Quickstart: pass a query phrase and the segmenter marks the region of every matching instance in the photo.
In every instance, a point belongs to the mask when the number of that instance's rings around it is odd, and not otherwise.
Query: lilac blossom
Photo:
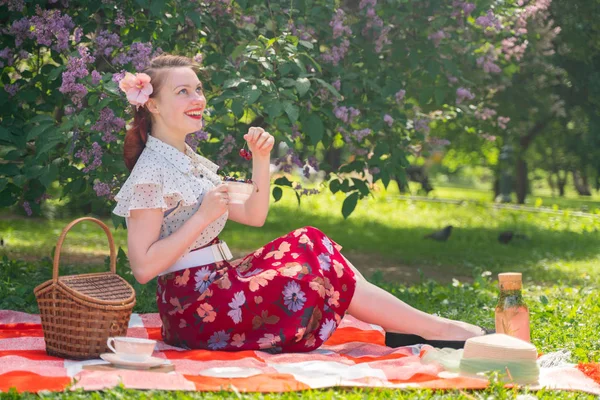
[[[101,75],[97,70],[93,70],[91,74],[92,78],[92,83],[93,85],[97,85],[101,80]]]
[[[461,104],[465,99],[468,100],[472,100],[476,97],[469,90],[463,87],[459,87],[456,91],[456,104]]]
[[[360,111],[354,107],[338,106],[336,105],[333,111],[335,116],[339,119],[345,123],[350,124],[360,115]]]
[[[502,40],[502,53],[504,53],[505,59],[509,60],[514,57],[516,61],[520,61],[526,50],[529,42],[526,40],[521,43],[522,44],[517,44],[517,37],[511,37]]]
[[[369,167],[369,172],[372,176],[380,173],[380,168],[376,167],[371,167],[370,169]]]
[[[81,149],[74,155],[80,159],[87,166],[82,170],[86,173],[99,167],[102,163],[101,159],[103,154],[101,146],[95,141],[92,145],[92,149],[88,150],[85,149]],[[93,156],[93,160],[90,164],[90,160]]]
[[[300,168],[304,168],[304,163],[300,159],[296,153],[295,155],[294,149],[289,148],[285,155],[274,160],[274,164],[280,168],[284,172],[288,173],[292,172],[293,166],[296,166]]]
[[[197,53],[193,58],[194,61],[199,64],[202,64],[203,60],[203,54],[201,53]]]
[[[400,89],[395,95],[395,99],[398,104],[400,104],[403,100],[405,96],[406,92],[404,89]]]
[[[394,120],[389,114],[385,114],[383,119],[385,123],[387,123],[389,127],[392,127]]]
[[[478,58],[477,59],[476,61],[478,66],[482,67],[485,72],[488,73],[499,73],[501,72],[501,68],[493,62],[498,58],[495,54],[488,54]]]
[[[91,128],[93,130],[104,133],[102,140],[107,143],[110,143],[117,140],[117,137],[113,134],[121,130],[125,127],[125,121],[121,118],[115,116],[113,110],[108,107],[105,108],[100,111],[100,117],[98,120]]]
[[[87,93],[86,87],[82,84],[76,82],[76,78],[83,78],[90,74],[87,68],[87,64],[94,62],[94,57],[89,55],[89,51],[86,47],[80,46],[78,50],[79,50],[80,57],[73,57],[69,56],[66,71],[62,73],[62,83],[59,91],[64,94],[71,94],[71,100],[77,105],[81,105],[81,100]]]
[[[110,184],[102,182],[98,180],[97,179],[94,183],[93,188],[96,193],[97,197],[105,197],[111,200],[112,200],[113,197],[111,191],[112,193],[112,187]]]
[[[122,10],[118,9],[117,12],[117,16],[114,21],[114,24],[118,26],[122,27],[126,25],[126,21],[123,14]]]
[[[323,60],[331,63],[336,66],[344,59],[347,52],[349,50],[350,44],[349,40],[343,39],[339,46],[332,46],[329,53],[326,53],[322,55]]]
[[[69,39],[71,30],[76,26],[69,15],[62,15],[60,10],[42,10],[39,5],[36,5],[36,15],[32,16],[29,21],[30,25],[34,27],[30,37],[34,38],[39,45],[50,47],[56,51],[61,52],[69,48]],[[52,45],[55,39],[56,44]]]
[[[118,84],[124,77],[127,71],[123,70],[120,71],[120,72],[113,74],[112,79],[112,81]]]
[[[374,7],[372,8],[376,7],[377,3],[377,0],[361,0],[359,4],[359,8],[362,10],[363,9],[367,6]]]
[[[9,31],[9,33],[15,37],[15,46],[20,47],[25,40],[33,38],[33,33],[30,28],[32,24],[29,19],[25,17],[25,18],[20,19],[13,22]]]
[[[332,86],[338,91],[342,90],[341,89],[341,84],[340,79],[338,79],[332,83]]]
[[[444,31],[443,30],[439,30],[439,31],[433,33],[428,36],[428,39],[431,40],[436,48],[439,47],[440,43],[441,43],[442,39],[447,38],[447,37]]]
[[[293,123],[292,128],[291,126],[292,130],[291,139],[294,140],[297,138],[301,137],[301,133],[299,130],[299,129],[298,125],[294,124]]]
[[[510,118],[508,117],[499,116],[497,122],[498,122],[498,126],[502,129],[506,129],[507,128],[507,124],[510,120]]]
[[[296,26],[292,20],[288,24],[288,28],[293,35],[296,36],[302,40],[306,40],[307,41],[311,39],[315,36],[315,31],[313,28],[304,26],[305,25],[299,24],[296,28]]]
[[[32,210],[28,201],[24,201],[23,203],[23,207],[28,216],[31,216],[32,214]]]
[[[475,23],[485,29],[490,28],[494,28],[495,30],[499,30],[501,29],[501,25],[498,19],[494,14],[492,10],[488,10],[487,14],[483,16],[479,16],[476,20]]]
[[[14,61],[14,56],[12,51],[13,50],[8,47],[5,47],[4,49],[0,51],[0,58],[3,58],[7,60],[8,66],[12,66]],[[2,68],[4,66],[3,62],[2,64]]]
[[[454,10],[451,15],[453,16],[451,17],[457,17],[461,15],[461,12],[465,16],[469,16],[474,10],[476,8],[475,4],[466,2],[465,1],[455,0],[452,4]]]
[[[9,11],[13,11],[22,12],[24,7],[24,0],[0,0],[0,6],[5,5],[7,5]]]
[[[111,32],[107,30],[100,31],[95,40],[95,56],[100,56],[102,55],[108,57],[112,54],[115,49],[119,49],[123,47],[123,43],[122,43],[118,34]]]
[[[476,110],[474,114],[477,119],[484,120],[484,121],[490,119],[494,116],[496,115],[496,111],[492,109],[483,107],[484,108],[480,110]]]
[[[198,131],[187,135],[185,141],[194,151],[197,151],[200,141],[204,141],[208,140],[208,134],[205,130],[200,130]]]
[[[303,186],[298,182],[294,182],[292,187],[296,192],[299,196],[308,196],[318,194],[321,192],[317,189],[311,189],[303,188]]]
[[[15,96],[18,91],[19,87],[19,85],[15,83],[16,84],[6,84],[4,85],[4,89],[9,95],[11,97]]]
[[[345,12],[340,8],[338,8],[335,13],[332,20],[331,20],[329,25],[333,28],[333,38],[336,39],[344,35],[351,35],[352,33],[351,29],[347,26],[344,25],[345,19]]]
[[[258,19],[254,16],[250,16],[242,15],[241,17],[241,21],[246,24],[256,24],[257,20]]]
[[[430,121],[429,118],[424,117],[418,119],[414,121],[414,127],[416,131],[420,131],[424,133],[429,133],[430,129],[429,125]]]

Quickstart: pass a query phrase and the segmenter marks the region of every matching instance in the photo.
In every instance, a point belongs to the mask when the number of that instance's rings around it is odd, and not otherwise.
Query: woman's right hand
[[[217,219],[229,209],[229,202],[228,185],[225,184],[221,184],[209,190],[204,196],[201,204],[197,212],[202,214],[210,223]]]

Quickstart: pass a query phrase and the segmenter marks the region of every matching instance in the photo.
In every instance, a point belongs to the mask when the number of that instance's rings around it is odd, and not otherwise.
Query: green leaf
[[[50,128],[54,126],[54,124],[52,123],[44,123],[46,124],[41,124],[34,127],[27,133],[26,140],[27,141],[33,140],[46,131]]]
[[[303,40],[299,40],[299,44],[300,44],[305,47],[312,50],[314,47],[314,45],[310,42]]]
[[[294,123],[298,120],[299,114],[299,108],[291,103],[292,102],[287,102],[287,101],[283,103],[283,107],[288,117],[292,123]]]
[[[202,26],[202,22],[200,14],[195,12],[192,12],[187,15],[192,21],[197,28],[201,28]]]
[[[272,194],[275,200],[275,202],[279,201],[282,197],[283,192],[281,188],[279,187],[274,187],[272,191]]]
[[[242,118],[243,114],[244,114],[244,110],[242,102],[240,99],[236,99],[232,101],[231,109],[234,114],[238,119]]]
[[[330,183],[329,187],[331,192],[335,194],[336,193],[340,190],[340,181],[337,179],[333,179]]]
[[[166,3],[162,0],[152,0],[149,8],[150,10],[151,15],[157,16],[161,16],[163,8],[165,4]]]
[[[353,184],[354,182],[354,187],[356,187],[363,196],[365,196],[369,195],[370,191],[366,182],[362,180],[356,178],[352,178]]]
[[[246,48],[247,44],[247,42],[243,42],[234,48],[233,52],[230,55],[233,60],[237,59],[240,55],[242,55]]]
[[[240,83],[244,83],[248,81],[242,78],[233,78],[235,79],[230,79],[225,81],[223,87],[226,88],[238,87]]]
[[[265,107],[265,111],[273,118],[277,117],[282,114],[283,110],[283,106],[282,105],[278,100],[275,100],[271,102]]]
[[[247,8],[248,0],[236,0],[236,1],[240,6],[241,9],[245,9]]]
[[[15,176],[19,174],[20,170],[17,165],[10,163],[12,164],[0,164],[0,175],[5,176]]]
[[[287,186],[292,187],[292,183],[293,182],[289,181],[287,177],[283,176],[284,177],[277,178],[274,183],[276,185],[283,186]]]
[[[44,168],[44,171],[42,175],[39,179],[42,184],[46,187],[50,187],[51,183],[57,179],[59,170],[58,171],[58,166],[55,164],[51,164]]]
[[[52,130],[41,137],[36,143],[36,153],[38,156],[47,152],[53,148],[59,143],[63,143],[66,137],[60,130],[56,129],[57,130]]]
[[[65,67],[66,66],[57,66],[59,67],[55,67],[48,75],[48,81],[53,81],[64,71]]]
[[[315,114],[311,114],[303,124],[304,132],[311,138],[312,144],[316,144],[321,141],[325,132],[325,128],[323,123],[320,117]]]
[[[4,128],[0,125],[0,142],[5,142],[9,144],[16,144],[16,138],[9,130]]]
[[[447,88],[441,86],[437,86],[434,91],[434,96],[436,104],[436,105],[440,106],[444,104],[444,101],[447,95]]]
[[[39,114],[34,117],[28,120],[27,123],[27,124],[31,124],[45,122],[54,122],[54,118],[50,115],[46,114]]]
[[[305,95],[308,91],[310,88],[311,84],[309,79],[302,77],[301,77],[296,80],[295,85],[296,88],[300,96],[301,97]]]
[[[342,206],[342,213],[344,218],[346,219],[349,217],[356,207],[359,196],[358,192],[354,192],[345,198],[345,199]]]
[[[341,94],[331,85],[323,80],[318,78],[315,78],[316,81],[326,88],[337,98],[341,100],[342,98]]]
[[[250,105],[254,103],[258,100],[262,93],[260,89],[258,89],[256,85],[251,85],[253,86],[249,86],[245,89],[244,90],[242,94],[245,100],[247,105]]]

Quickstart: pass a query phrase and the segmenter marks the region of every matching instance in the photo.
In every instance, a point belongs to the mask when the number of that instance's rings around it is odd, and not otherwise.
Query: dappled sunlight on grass
[[[246,254],[276,238],[302,226],[316,226],[344,247],[344,252],[376,256],[392,265],[442,271],[451,277],[455,275],[470,276],[488,270],[494,273],[511,270],[525,272],[526,277],[543,283],[600,281],[598,242],[600,219],[496,209],[484,204],[445,204],[403,200],[387,196],[384,191],[359,202],[353,214],[345,221],[340,210],[345,195],[326,192],[315,196],[303,197],[300,208],[292,192],[286,192],[282,200],[272,204],[267,223],[260,229],[229,222],[220,237],[227,241],[236,257]],[[26,219],[0,220],[0,230],[6,243],[2,252],[12,257],[30,258],[49,256],[61,231],[68,222],[64,220],[49,221]],[[92,255],[91,262],[98,262],[99,256],[108,254],[108,245],[103,231],[93,223],[85,222],[74,227],[67,236],[62,252],[76,260],[83,254]],[[447,225],[455,226],[450,238],[445,244],[424,239],[424,235]],[[505,246],[497,241],[498,232],[511,230],[528,235],[529,240],[516,240]],[[126,248],[126,232],[122,229],[112,230],[117,247]],[[105,220],[108,226],[112,228],[112,222]],[[358,269],[371,266],[357,265]]]

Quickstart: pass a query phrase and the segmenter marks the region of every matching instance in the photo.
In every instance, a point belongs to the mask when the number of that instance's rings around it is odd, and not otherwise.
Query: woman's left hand
[[[259,127],[250,127],[248,133],[244,135],[244,139],[247,141],[249,150],[252,152],[252,156],[256,158],[267,158],[272,150],[274,145],[274,137],[263,129]]]

